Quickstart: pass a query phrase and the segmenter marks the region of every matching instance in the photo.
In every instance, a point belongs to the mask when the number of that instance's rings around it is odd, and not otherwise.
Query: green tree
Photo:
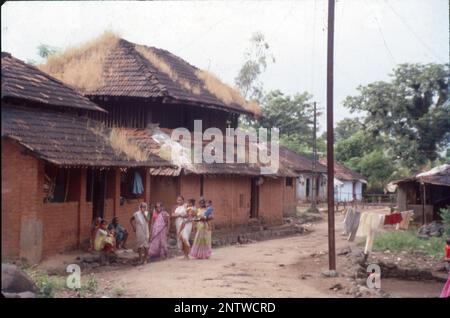
[[[334,135],[335,141],[334,139],[335,143],[348,138],[350,137],[364,128],[364,126],[360,118],[344,118],[344,119],[338,122],[334,130],[335,136]]]
[[[372,192],[382,192],[386,184],[391,181],[391,177],[395,170],[395,165],[392,161],[390,157],[385,154],[381,149],[377,149],[365,154],[362,158],[352,158],[349,162],[349,168],[354,169],[359,172],[363,175],[368,178],[368,190]]]
[[[47,59],[49,56],[54,54],[58,52],[58,49],[49,45],[45,44],[40,44],[37,49],[38,51],[38,55],[43,58]]]
[[[262,73],[266,70],[268,61],[276,62],[269,49],[269,45],[265,39],[264,35],[260,32],[255,32],[250,39],[250,46],[245,53],[245,60],[235,80],[235,84],[246,99],[252,99],[261,102],[263,95],[263,87],[262,83],[259,79]]]
[[[359,130],[345,139],[341,140],[335,144],[335,152],[336,160],[342,162],[346,162],[352,158],[356,157],[359,158],[364,156],[364,153],[375,149],[379,144],[376,140],[365,131],[363,130]]]
[[[346,97],[343,105],[353,112],[362,110],[366,115],[364,125],[368,131],[376,135],[382,135],[386,137],[395,157],[408,167],[418,170],[419,166],[423,165],[429,160],[434,161],[439,157],[438,149],[450,141],[450,105],[448,101],[448,85],[449,69],[448,65],[432,64],[401,64],[395,69],[390,82],[381,81],[358,87],[359,95]]]

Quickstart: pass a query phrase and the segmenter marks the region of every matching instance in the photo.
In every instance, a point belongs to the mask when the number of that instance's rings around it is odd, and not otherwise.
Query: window
[[[69,169],[62,169],[55,166],[49,165],[45,165],[44,170],[44,202],[63,202],[67,201],[69,186]]]
[[[292,187],[293,185],[293,178],[291,177],[287,177],[286,180],[286,186],[288,187]]]
[[[306,180],[306,197],[309,197],[310,193],[310,180],[308,177]]]

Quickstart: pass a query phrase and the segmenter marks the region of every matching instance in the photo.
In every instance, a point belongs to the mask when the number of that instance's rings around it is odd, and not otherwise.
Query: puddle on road
[[[394,278],[386,278],[381,280],[381,288],[388,293],[393,297],[408,298],[430,298],[439,297],[442,289],[445,283],[441,283],[436,281],[410,281],[402,280]]]

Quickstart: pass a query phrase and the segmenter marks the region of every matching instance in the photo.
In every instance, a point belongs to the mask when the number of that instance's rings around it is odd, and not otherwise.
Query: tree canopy
[[[387,142],[394,152],[397,159],[408,167],[412,168],[423,165],[429,160],[434,161],[439,157],[439,149],[450,142],[450,106],[448,101],[449,69],[448,65],[432,64],[401,64],[394,71],[389,82],[381,81],[358,87],[359,95],[347,97],[344,101],[344,106],[348,108],[353,112],[362,111],[365,115],[363,124],[369,132],[375,135],[383,135],[387,137]]]

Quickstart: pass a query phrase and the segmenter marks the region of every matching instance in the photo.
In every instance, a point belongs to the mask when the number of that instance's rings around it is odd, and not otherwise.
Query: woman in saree
[[[195,201],[192,199],[188,200],[188,204],[184,204],[184,199],[181,195],[177,199],[177,203],[178,205],[175,210],[172,217],[175,217],[176,231],[178,248],[183,252],[185,258],[188,259],[189,257],[190,245],[189,240],[192,229],[192,222],[195,212]]]
[[[211,201],[206,202],[202,199],[199,201],[200,207],[198,210],[196,221],[196,233],[193,244],[191,249],[190,256],[199,259],[207,259],[211,256],[212,252],[211,243],[211,227],[210,220],[212,220],[212,216],[213,210]]]
[[[151,229],[151,234],[149,252],[149,258],[167,257],[167,239],[168,229],[170,228],[169,219],[169,215],[161,202],[157,202],[154,212],[155,217],[152,221]]]

